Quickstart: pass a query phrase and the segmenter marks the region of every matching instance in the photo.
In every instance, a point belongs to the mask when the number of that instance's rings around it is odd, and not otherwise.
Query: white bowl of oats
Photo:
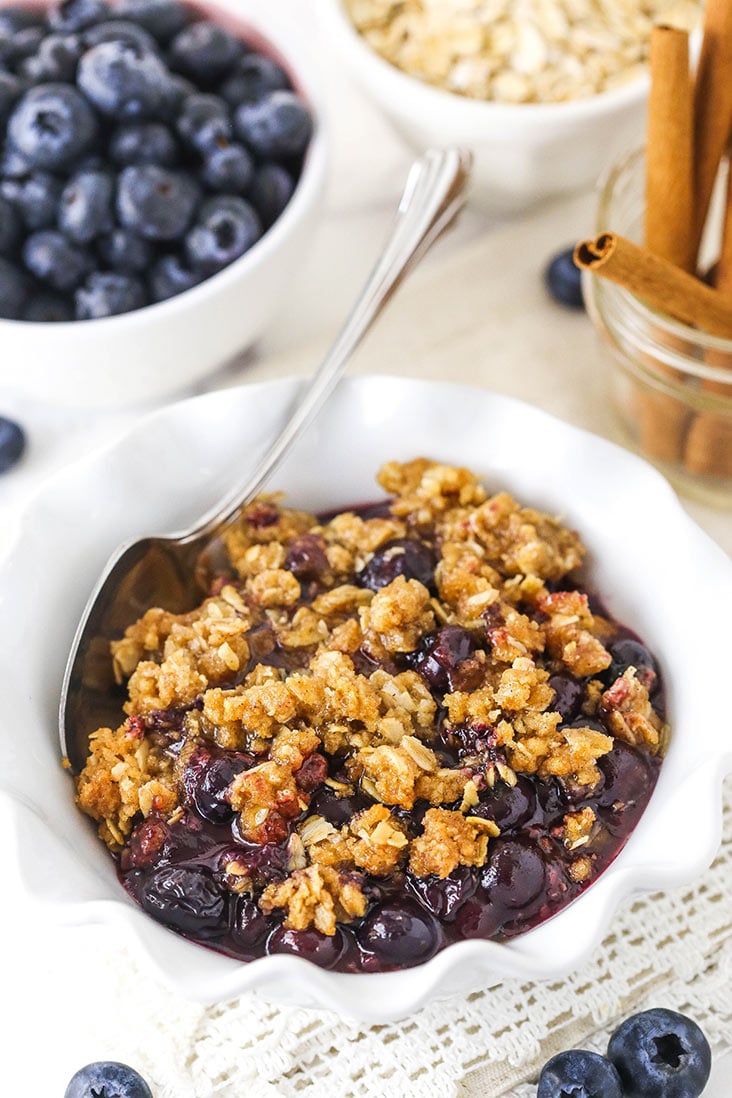
[[[3,753],[0,800],[11,808],[13,877],[50,919],[104,924],[183,997],[222,1003],[255,988],[275,1000],[327,1008],[376,1024],[404,1017],[438,996],[461,994],[500,978],[547,979],[569,972],[596,946],[621,902],[640,889],[660,890],[688,882],[711,862],[720,838],[720,782],[732,759],[717,686],[727,675],[732,592],[730,561],[689,519],[660,473],[630,453],[511,399],[462,386],[372,376],[344,382],[272,482],[287,494],[249,507],[228,550],[240,577],[212,587],[205,611],[182,618],[148,610],[144,630],[133,626],[115,657],[127,682],[113,727],[96,735],[93,765],[76,789],[61,764],[56,725],[59,689],[68,648],[90,587],[114,547],[149,530],[183,528],[205,509],[268,438],[302,384],[298,378],[218,392],[160,410],[120,441],[53,478],[30,506],[0,572],[0,680]],[[448,702],[450,733],[436,725],[435,693]],[[582,558],[582,541],[588,553],[574,588],[561,575]],[[98,668],[112,663],[104,644]]]
[[[475,154],[474,178],[477,196],[496,209],[519,209],[548,196],[590,186],[609,163],[641,137],[648,86],[647,64],[650,30],[653,23],[663,18],[691,28],[700,13],[697,0],[654,0],[647,4],[591,3],[587,0],[489,0],[420,0],[407,4],[391,0],[321,0],[322,19],[342,63],[408,141],[417,148],[454,143],[469,146]]]

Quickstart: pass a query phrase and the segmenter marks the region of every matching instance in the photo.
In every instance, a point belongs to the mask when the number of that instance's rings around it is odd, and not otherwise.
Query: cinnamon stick
[[[650,49],[651,87],[649,99],[646,168],[645,244],[653,252],[689,272],[696,268],[696,249],[694,235],[693,168],[693,94],[689,63],[689,37],[687,32],[676,27],[657,25],[652,29]]]
[[[694,193],[695,213],[694,234],[695,248],[699,248],[720,163],[732,129],[732,3],[728,0],[707,0],[705,13],[703,42],[697,73],[694,101]]]
[[[732,308],[718,292],[659,256],[615,233],[602,233],[596,238],[578,243],[574,253],[574,259],[577,266],[620,285],[655,309],[710,334],[732,339]]]

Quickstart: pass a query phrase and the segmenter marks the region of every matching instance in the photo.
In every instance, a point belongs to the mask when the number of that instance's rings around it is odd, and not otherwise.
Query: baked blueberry
[[[9,140],[33,167],[50,170],[67,168],[91,148],[97,136],[98,128],[94,112],[85,98],[75,87],[61,83],[50,83],[36,86],[22,96],[9,118],[7,130]]]
[[[6,174],[0,183],[0,194],[17,210],[26,228],[32,231],[51,227],[57,223],[59,202],[63,185],[59,179],[49,173],[40,171],[31,171],[13,175]]]
[[[100,171],[86,171],[73,176],[62,192],[59,205],[59,227],[67,237],[77,243],[88,243],[112,229],[114,224],[114,202],[115,180],[111,173]]]
[[[212,22],[204,20],[192,24],[181,31],[171,43],[169,57],[171,67],[176,71],[192,79],[201,87],[213,86],[230,72],[243,52],[243,44],[224,28]]]
[[[362,949],[375,955],[383,966],[389,968],[405,968],[422,963],[434,955],[439,947],[441,936],[439,922],[419,905],[407,901],[399,904],[391,903],[379,905],[368,915],[357,932],[357,938]]]
[[[22,319],[29,322],[48,323],[68,322],[74,320],[74,309],[70,299],[63,295],[44,291],[34,291],[22,312]]]
[[[249,189],[254,176],[254,164],[251,156],[243,146],[236,144],[213,148],[205,160],[200,176],[209,189],[232,195],[244,195]]]
[[[18,462],[24,453],[26,445],[26,437],[23,428],[16,422],[0,415],[0,473],[6,472]],[[1,270],[0,266],[0,302],[2,293]]]
[[[581,282],[581,272],[574,262],[573,253],[573,247],[560,252],[549,261],[544,273],[544,279],[547,290],[553,299],[560,304],[573,308],[581,309],[584,305]]]
[[[430,589],[434,583],[435,556],[433,551],[423,541],[407,538],[391,539],[377,550],[361,571],[357,575],[358,583],[372,590],[377,591],[393,582],[398,576],[402,576],[408,580],[415,579]]]
[[[519,829],[527,824],[535,816],[537,801],[534,783],[519,774],[514,785],[499,782],[481,794],[480,803],[471,809],[471,813],[482,818],[493,820],[499,828],[502,834]]]
[[[141,280],[133,276],[116,272],[95,271],[89,275],[84,284],[77,289],[75,297],[75,310],[77,320],[101,319],[130,312],[143,307],[148,303],[147,293]]]
[[[177,0],[118,0],[114,12],[121,18],[129,20],[143,27],[159,41],[164,44],[168,42],[186,26],[190,19],[188,8]]]
[[[109,155],[112,161],[121,167],[149,164],[154,164],[164,167],[174,167],[178,161],[178,144],[171,130],[164,124],[158,122],[124,123],[112,133],[109,146]]]
[[[201,745],[192,754],[183,772],[182,781],[185,803],[195,810],[201,817],[211,823],[218,824],[228,823],[234,815],[228,802],[226,794],[235,776],[250,768],[254,761],[253,757],[242,753],[232,752],[214,753]]]
[[[150,872],[144,877],[140,886],[140,901],[143,908],[163,923],[182,932],[207,937],[223,930],[221,923],[225,912],[225,897],[210,872],[202,868],[179,866],[168,866]]]
[[[23,247],[22,253],[25,266],[38,280],[58,291],[65,292],[75,289],[92,270],[94,265],[92,257],[87,250],[69,241],[63,233],[53,230],[42,230],[28,236]]]
[[[192,268],[208,275],[219,271],[247,252],[261,236],[261,226],[253,207],[243,199],[230,196],[208,199],[203,205],[196,223],[187,235],[185,243],[186,253]]]
[[[231,934],[238,947],[246,951],[252,951],[261,945],[272,927],[271,922],[263,913],[255,899],[247,895],[240,895],[234,900],[232,908]]]
[[[609,667],[602,675],[603,681],[609,686],[631,666],[635,668],[639,679],[647,688],[650,694],[655,694],[659,681],[658,666],[654,658],[645,646],[640,642],[631,638],[623,638],[610,645],[608,649],[612,657],[612,661]]]
[[[18,212],[5,198],[0,195],[0,256],[11,257],[16,251],[22,235],[22,225]]]
[[[477,880],[475,873],[468,867],[460,866],[443,879],[434,876],[420,877],[407,872],[407,885],[425,909],[445,923],[452,921],[461,907],[476,892]]]
[[[217,96],[205,94],[196,94],[185,99],[177,123],[177,132],[185,144],[190,148],[205,156],[215,149],[227,147],[233,137],[233,126],[227,104]]]
[[[703,1031],[692,1019],[671,1010],[656,1008],[634,1015],[621,1024],[610,1039],[607,1056],[617,1070],[627,1098],[698,1098],[705,1088],[711,1069],[711,1049]]]
[[[279,926],[272,932],[267,940],[266,949],[268,954],[288,953],[310,961],[323,968],[329,969],[334,967],[346,951],[347,941],[345,934],[338,928],[333,936],[324,935],[314,928],[303,930],[289,929]]]
[[[417,650],[409,656],[409,663],[425,680],[431,689],[444,693],[453,689],[453,685],[459,672],[460,664],[472,657],[478,646],[472,634],[460,625],[446,625],[425,637]]]
[[[304,154],[312,133],[312,118],[306,106],[292,91],[275,91],[252,103],[244,103],[235,111],[235,123],[236,131],[241,140],[261,157],[277,160],[287,160]]]
[[[85,1066],[75,1073],[66,1089],[64,1098],[91,1098],[95,1095],[113,1098],[153,1098],[151,1091],[144,1079],[133,1069],[127,1065],[115,1062],[97,1062]]]
[[[288,204],[295,190],[295,179],[285,168],[276,163],[263,164],[257,169],[249,191],[248,197],[255,208],[265,229],[269,228],[280,216]]]
[[[652,773],[645,756],[630,745],[616,738],[612,750],[597,762],[604,779],[602,787],[598,793],[598,803],[603,807],[610,808],[614,806],[625,811],[632,809],[637,805],[645,805],[653,784]]]
[[[49,25],[53,30],[64,34],[78,32],[93,24],[98,23],[110,17],[111,13],[110,5],[104,0],[62,0],[49,9],[48,18]]]
[[[78,85],[92,104],[104,114],[115,118],[126,119],[155,117],[164,105],[168,91],[169,73],[161,58],[154,53],[130,42],[112,40],[93,47],[84,54],[79,64],[77,76]]]
[[[115,228],[112,232],[100,238],[97,245],[98,251],[104,265],[114,271],[129,274],[141,273],[149,270],[155,259],[155,250],[153,245],[127,229]]]
[[[161,257],[153,266],[150,276],[150,291],[152,300],[158,302],[172,298],[199,284],[203,279],[203,274],[197,271],[192,270],[185,258],[177,254],[173,253]]]
[[[488,861],[482,872],[481,884],[491,901],[509,911],[525,909],[541,898],[546,878],[546,864],[538,846],[527,838],[517,837],[497,840],[490,844]]]
[[[154,37],[140,25],[127,20],[115,18],[89,27],[83,34],[83,44],[87,50],[104,43],[111,42],[119,42],[139,49],[156,52],[158,45]]]
[[[542,1070],[539,1080],[537,1098],[565,1098],[570,1095],[574,1098],[623,1098],[623,1089],[617,1070],[606,1058],[595,1053],[583,1050],[570,1050],[558,1054],[548,1061]]]
[[[220,86],[219,93],[231,106],[235,107],[247,102],[255,102],[271,92],[281,90],[291,90],[291,83],[285,71],[272,59],[257,53],[252,52],[244,55],[237,63],[233,71]]]
[[[77,67],[82,51],[82,42],[76,34],[54,34],[45,38],[40,44],[37,52],[22,63],[19,70],[26,80],[35,84],[54,82],[74,82]]]
[[[194,218],[200,200],[200,191],[192,176],[188,172],[174,171],[150,164],[125,168],[120,175],[117,194],[117,214],[122,225],[146,239],[156,241],[172,241],[182,238]]]
[[[8,118],[12,111],[14,105],[24,90],[24,85],[18,77],[10,73],[0,70],[0,125]]]
[[[549,677],[548,684],[555,693],[550,708],[561,715],[562,723],[572,722],[579,714],[584,691],[583,683],[572,676],[564,673],[559,673]]]

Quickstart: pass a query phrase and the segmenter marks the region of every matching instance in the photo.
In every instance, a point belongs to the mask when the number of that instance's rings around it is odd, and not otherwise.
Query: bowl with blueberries
[[[176,0],[64,0],[48,5],[0,5],[0,383],[27,396],[77,405],[127,404],[166,396],[207,374],[257,339],[285,298],[287,281],[297,272],[315,226],[325,177],[326,153],[322,102],[317,78],[300,42],[251,0],[218,0],[217,6],[196,6]]]

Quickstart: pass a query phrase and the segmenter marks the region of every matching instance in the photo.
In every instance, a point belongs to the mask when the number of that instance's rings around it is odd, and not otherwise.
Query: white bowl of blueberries
[[[315,224],[325,177],[326,151],[319,83],[299,41],[252,0],[220,0],[204,7],[175,0],[66,0],[50,5],[0,6],[0,384],[29,397],[79,406],[130,404],[163,397],[208,374],[254,341],[271,320],[300,262]]]

